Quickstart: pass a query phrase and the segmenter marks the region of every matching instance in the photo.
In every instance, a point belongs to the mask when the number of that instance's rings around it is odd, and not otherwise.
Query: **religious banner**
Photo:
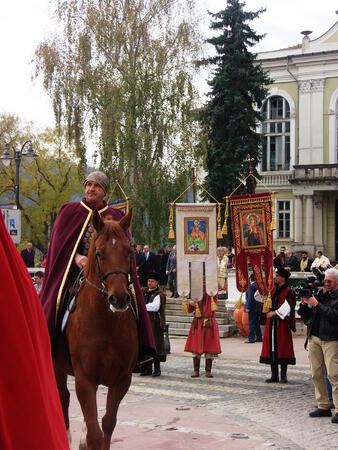
[[[242,293],[248,290],[250,284],[248,274],[248,264],[250,263],[259,292],[264,296],[270,296],[273,286],[273,245],[271,199],[271,193],[261,193],[259,194],[250,194],[230,197],[233,237],[235,251],[236,265],[236,279],[237,289]]]
[[[200,301],[203,297],[204,290],[208,295],[212,296],[216,295],[218,290],[216,249],[217,245],[216,232],[217,227],[216,222],[216,208],[217,204],[209,203],[198,204],[194,203],[175,203],[176,215],[176,238],[177,278],[177,291],[182,297],[186,297],[190,294],[191,298]]]
[[[108,202],[108,205],[121,210],[124,214],[127,214],[129,211],[129,199],[127,198],[123,198],[116,200],[112,200]]]

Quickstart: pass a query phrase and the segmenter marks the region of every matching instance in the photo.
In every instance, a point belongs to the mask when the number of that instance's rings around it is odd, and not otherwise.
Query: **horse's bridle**
[[[130,260],[130,269],[129,273],[119,268],[113,269],[105,273],[102,273],[100,265],[99,258],[95,243],[97,238],[101,235],[100,231],[95,237],[94,246],[94,253],[97,266],[98,270],[98,274],[99,280],[101,284],[101,288],[94,283],[89,280],[88,277],[84,277],[83,280],[85,282],[90,286],[94,288],[99,291],[103,295],[105,295],[108,299],[109,292],[105,281],[109,276],[114,275],[121,275],[121,274],[125,276],[127,280],[127,287],[129,298],[126,307],[123,311],[127,309],[130,305],[131,299],[130,291],[131,292],[130,286],[132,285],[131,276],[132,271],[131,270],[131,257]],[[114,308],[112,304],[110,303],[111,310],[113,311]]]

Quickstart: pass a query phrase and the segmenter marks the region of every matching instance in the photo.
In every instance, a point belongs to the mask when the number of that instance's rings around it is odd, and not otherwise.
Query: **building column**
[[[295,199],[295,212],[294,217],[295,217],[294,221],[295,225],[295,230],[294,237],[295,243],[302,243],[303,241],[303,228],[302,230],[303,224],[303,213],[302,196],[296,196]]]
[[[323,199],[322,194],[316,194],[314,201],[315,207],[315,218],[314,216],[315,224],[315,242],[316,249],[323,250],[323,221],[322,217],[323,211]]]
[[[307,244],[314,245],[314,223],[313,199],[313,195],[309,195],[305,196],[305,243]]]

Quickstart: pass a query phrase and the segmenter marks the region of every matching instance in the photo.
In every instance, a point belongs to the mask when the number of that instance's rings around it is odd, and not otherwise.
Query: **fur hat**
[[[287,280],[291,275],[290,271],[287,270],[283,267],[278,267],[275,271],[276,273]]]
[[[148,275],[148,280],[151,279],[158,281],[159,281],[159,274],[156,272],[150,272]]]
[[[91,181],[96,183],[101,186],[105,193],[106,194],[109,189],[109,180],[108,178],[103,172],[99,171],[94,171],[87,175],[87,176],[84,182],[84,186],[86,186],[87,182]]]

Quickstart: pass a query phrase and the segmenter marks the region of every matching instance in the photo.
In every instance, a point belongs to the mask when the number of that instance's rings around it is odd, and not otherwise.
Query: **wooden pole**
[[[255,181],[253,173],[253,168],[252,163],[254,160],[254,158],[252,158],[251,159],[250,154],[248,154],[246,159],[245,162],[248,162],[249,166],[249,172],[251,181],[252,191],[253,195],[255,192]]]
[[[193,203],[196,203],[196,185],[195,180],[196,182],[195,175],[195,170],[196,169],[192,168],[192,179],[193,187],[192,185],[193,193]]]

